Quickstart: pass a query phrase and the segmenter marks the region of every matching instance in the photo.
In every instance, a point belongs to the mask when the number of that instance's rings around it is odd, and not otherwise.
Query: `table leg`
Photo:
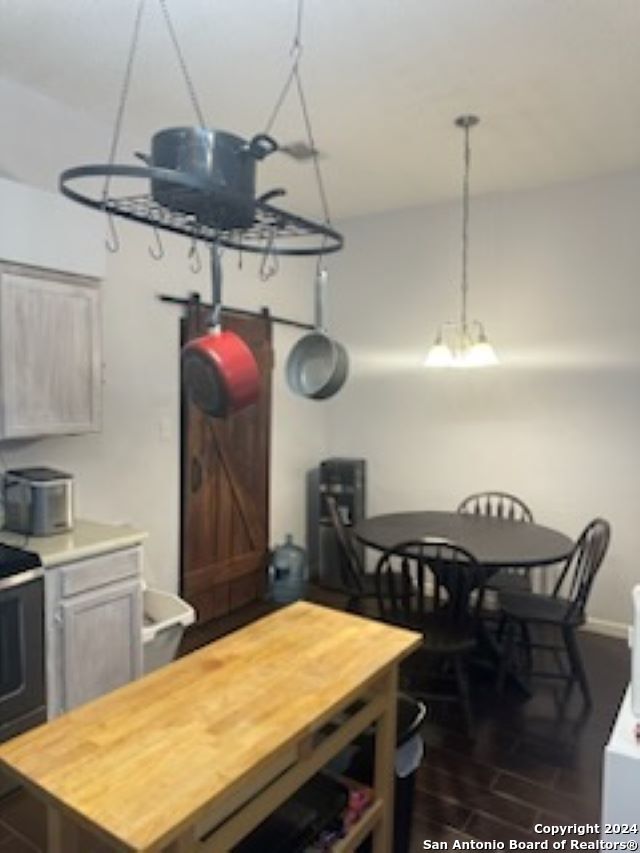
[[[177,839],[165,849],[165,853],[191,853],[194,848],[194,831],[192,827],[184,833],[181,837]]]
[[[47,806],[47,849],[48,853],[66,853],[63,844],[63,820],[60,811],[53,807]]]
[[[395,769],[398,667],[394,666],[384,680],[385,710],[376,723],[374,786],[375,796],[383,801],[382,815],[373,832],[373,853],[393,853],[393,832]]]

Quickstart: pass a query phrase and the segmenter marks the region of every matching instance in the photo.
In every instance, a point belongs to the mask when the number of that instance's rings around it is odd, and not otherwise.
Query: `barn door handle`
[[[202,484],[202,466],[199,460],[195,456],[191,462],[191,489],[192,493],[198,492]]]

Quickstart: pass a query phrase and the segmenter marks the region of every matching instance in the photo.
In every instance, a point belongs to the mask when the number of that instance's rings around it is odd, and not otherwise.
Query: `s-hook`
[[[106,249],[111,253],[118,253],[120,246],[120,242],[112,213],[107,213],[107,218],[108,234],[105,240]]]
[[[196,239],[194,238],[191,243],[191,246],[188,253],[189,262],[189,266],[192,273],[197,274],[202,270],[202,263],[198,248]]]
[[[154,260],[161,260],[164,256],[164,250],[158,229],[154,226],[153,230],[156,246],[150,245],[149,248],[149,253]]]
[[[277,255],[273,250],[276,234],[275,229],[271,229],[267,244],[263,253],[259,269],[259,276],[261,281],[266,282],[279,272],[279,260]]]

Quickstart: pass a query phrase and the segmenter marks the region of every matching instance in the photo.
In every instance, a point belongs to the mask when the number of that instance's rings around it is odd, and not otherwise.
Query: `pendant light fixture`
[[[423,362],[426,367],[483,367],[499,364],[498,359],[494,350],[487,338],[482,323],[476,319],[468,320],[468,238],[470,150],[469,135],[470,129],[479,123],[479,118],[473,115],[462,115],[455,120],[455,125],[464,130],[464,169],[463,192],[462,245],[461,308],[459,321],[446,321],[440,326],[434,343]]]

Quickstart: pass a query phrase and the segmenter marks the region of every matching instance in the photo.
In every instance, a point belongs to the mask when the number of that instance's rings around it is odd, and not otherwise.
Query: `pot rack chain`
[[[115,121],[108,161],[110,167],[114,164],[121,133],[123,117],[129,94],[134,61],[138,45],[144,8],[146,0],[139,0],[120,96]],[[201,127],[205,127],[204,116],[184,56],[179,44],[174,26],[165,0],[158,0],[167,28],[186,86],[192,106]],[[106,176],[104,198],[108,196],[108,190],[111,176]]]
[[[319,161],[318,150],[316,146],[307,99],[305,95],[300,69],[300,62],[303,54],[302,31],[304,8],[304,0],[298,0],[297,7],[296,25],[290,51],[293,60],[292,65],[263,131],[269,136],[288,95],[292,85],[295,82],[306,134],[310,150],[319,195],[322,207],[325,224],[331,225],[331,218],[326,190]]]
[[[114,166],[120,140],[124,115],[130,91],[134,62],[138,46],[144,9],[146,0],[139,0],[118,103],[108,158],[109,167]],[[159,0],[159,4],[183,76],[190,100],[200,126],[205,127],[205,120],[187,64],[180,46],[174,26],[165,0]],[[106,242],[107,249],[111,252],[117,252],[119,248],[119,240],[112,213],[107,206],[112,177],[112,173],[106,173],[103,187],[102,198],[107,214],[110,235]],[[164,252],[157,228],[154,228],[156,246],[149,249],[151,256],[157,260],[164,256]],[[191,268],[198,272],[202,265],[198,258]],[[193,245],[189,254],[190,258],[194,255]]]
[[[114,165],[121,133],[125,107],[127,102],[135,56],[139,39],[142,18],[145,4],[145,0],[139,0],[132,37],[128,53],[124,76],[121,88],[107,162],[111,168]],[[106,243],[107,249],[111,252],[117,252],[119,248],[119,242],[112,214],[108,213],[108,223],[110,236]],[[106,173],[102,195],[103,205],[108,201],[112,174]]]
[[[174,49],[181,69],[191,102],[197,117],[200,127],[205,128],[206,124],[204,117],[188,67],[178,40],[176,32],[165,0],[159,0],[159,2]]]
[[[302,43],[301,38],[302,28],[303,6],[304,0],[298,0],[296,26],[289,55],[293,56],[293,63],[288,73],[284,84],[277,98],[274,106],[265,126],[264,133],[270,135],[275,122],[285,101],[294,79],[295,72],[300,60],[302,52]]]

